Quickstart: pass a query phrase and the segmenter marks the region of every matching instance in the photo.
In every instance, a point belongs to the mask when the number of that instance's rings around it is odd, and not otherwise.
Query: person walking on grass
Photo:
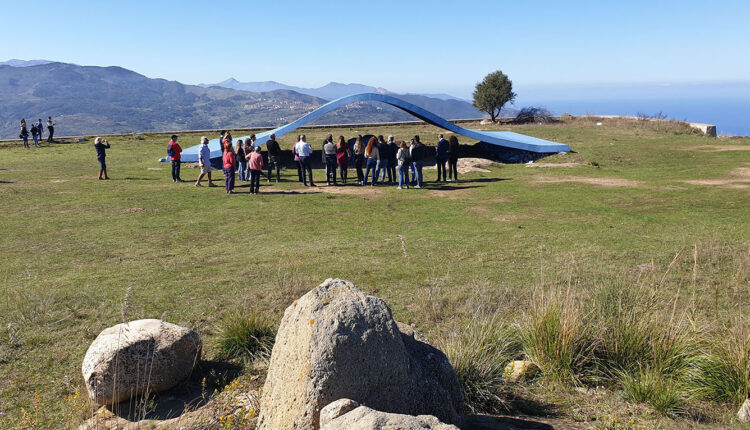
[[[296,164],[298,173],[298,178],[300,183],[303,183],[303,167],[300,158],[298,154],[298,147],[300,144],[300,139],[301,135],[298,135],[292,149],[294,156],[294,160]]]
[[[362,140],[362,136],[360,135],[356,138],[353,150],[354,158],[357,175],[357,185],[363,185],[364,183],[363,164],[365,156],[365,146]]]
[[[416,177],[416,183],[415,188],[419,189],[423,187],[423,174],[422,172],[424,159],[426,158],[425,152],[426,148],[424,144],[422,144],[418,135],[415,135],[411,142],[410,151],[410,157],[412,161],[413,170]]]
[[[201,172],[199,175],[195,184],[196,187],[201,187],[201,181],[205,174],[208,176],[209,187],[213,187],[211,171],[213,170],[210,159],[210,150],[208,144],[208,138],[204,135],[201,139],[201,146],[199,150],[199,154],[198,161]]]
[[[438,134],[438,141],[436,146],[435,153],[437,169],[437,182],[447,182],[446,169],[446,163],[448,160],[448,155],[450,147],[449,142],[445,140],[443,134]]]
[[[27,128],[27,125],[25,119],[22,119],[20,123],[21,130],[19,136],[22,139],[24,148],[29,148],[28,139],[29,132]]]
[[[181,156],[182,149],[178,142],[178,135],[172,135],[169,143],[168,144],[167,152],[170,158],[172,170],[171,170],[173,182],[177,183],[181,183],[184,181],[180,178]]]
[[[235,155],[232,148],[232,144],[230,140],[229,141],[225,140],[224,153],[222,157],[223,167],[224,172],[225,176],[225,186],[227,194],[231,194],[233,191],[235,183],[235,178],[234,171],[235,173],[236,160]]]
[[[451,135],[449,139],[448,167],[448,181],[453,181],[458,182],[458,177],[457,164],[459,156],[459,143],[457,138],[455,135]]]
[[[32,123],[31,129],[31,133],[34,143],[34,147],[38,148],[39,146],[39,132],[37,127],[35,123]]]
[[[101,180],[110,180],[107,173],[106,158],[106,149],[110,148],[108,141],[100,137],[96,137],[94,142],[94,146],[96,153],[97,159],[100,164],[100,167],[98,179]]]
[[[244,144],[242,139],[238,139],[235,150],[237,165],[237,169],[239,173],[239,181],[244,181],[246,180],[247,166],[247,162]]]
[[[338,185],[337,178],[337,147],[333,140],[333,136],[329,134],[326,141],[323,146],[323,151],[326,169],[326,173],[327,185],[331,186],[331,182],[333,182],[333,185]]]
[[[263,172],[263,159],[260,147],[255,147],[247,156],[250,172],[250,194],[258,194],[259,190],[260,178]]]
[[[300,141],[297,145],[297,153],[299,157],[302,168],[302,176],[304,185],[307,186],[307,179],[306,174],[310,175],[309,176],[310,182],[310,187],[315,187],[313,180],[313,174],[311,164],[311,156],[313,152],[312,148],[306,141],[306,135],[300,135]]]
[[[336,145],[336,162],[338,166],[341,179],[344,185],[347,185],[348,167],[349,159],[350,155],[350,151],[344,136],[340,136]]]
[[[404,141],[401,141],[396,156],[397,161],[398,165],[398,185],[397,189],[409,188],[409,166],[410,164],[409,149]]]
[[[49,116],[47,121],[48,137],[47,141],[51,143],[54,143],[54,137],[53,139],[54,133],[54,127],[57,123],[51,118],[53,117]]]
[[[268,155],[268,172],[267,181],[270,182],[272,175],[272,170],[275,169],[276,175],[276,183],[280,182],[280,170],[281,154],[281,150],[280,146],[276,140],[275,134],[271,134],[266,144]]]
[[[43,133],[44,127],[41,118],[38,118],[38,120],[36,124],[39,135],[39,140],[42,141],[43,137]]]

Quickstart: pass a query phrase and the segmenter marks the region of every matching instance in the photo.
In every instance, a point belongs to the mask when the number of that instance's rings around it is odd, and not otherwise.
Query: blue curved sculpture
[[[568,145],[511,132],[503,131],[483,131],[463,128],[415,105],[393,96],[375,93],[360,93],[339,98],[326,104],[290,123],[271,130],[256,134],[255,146],[260,146],[268,142],[270,134],[274,134],[279,138],[331,111],[352,103],[364,101],[375,101],[382,102],[402,110],[430,124],[453,132],[466,137],[498,146],[538,153],[571,152]],[[200,145],[196,145],[183,151],[181,161],[186,162],[196,162]],[[222,156],[219,139],[213,139],[208,143],[212,158],[217,158]],[[246,140],[250,135],[237,138]]]

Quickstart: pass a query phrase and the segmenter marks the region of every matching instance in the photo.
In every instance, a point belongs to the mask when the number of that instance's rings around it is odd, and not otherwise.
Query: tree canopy
[[[489,114],[493,123],[499,115],[501,109],[506,103],[511,102],[515,99],[516,95],[512,90],[512,81],[501,71],[499,70],[487,75],[482,82],[477,84],[473,93],[473,106],[480,110]]]

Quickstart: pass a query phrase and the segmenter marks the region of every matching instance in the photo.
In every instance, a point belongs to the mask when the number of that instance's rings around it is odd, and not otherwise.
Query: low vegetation
[[[197,330],[204,340],[203,360],[243,362],[267,350],[270,333],[290,303],[329,276],[348,279],[386,301],[399,321],[413,324],[443,349],[456,367],[473,411],[546,414],[600,428],[726,428],[736,426],[735,410],[748,391],[750,248],[749,138],[718,143],[683,128],[654,121],[573,118],[551,124],[468,126],[513,131],[570,144],[576,153],[549,156],[530,165],[496,165],[461,176],[459,184],[429,185],[426,190],[397,190],[393,187],[301,187],[293,169],[282,171],[282,183],[262,184],[260,196],[250,196],[244,183],[229,197],[220,189],[172,183],[167,166],[155,162],[164,155],[168,136],[146,133],[111,137],[107,161],[112,181],[96,181],[97,165],[91,142],[63,143],[25,151],[18,142],[0,144],[0,199],[3,203],[0,270],[0,428],[74,426],[82,408],[81,361],[89,344],[101,330],[125,319],[160,318]],[[316,150],[325,135],[392,134],[399,140],[418,134],[429,143],[440,130],[426,125],[304,130]],[[533,380],[510,384],[502,376],[510,359],[532,359],[542,370]],[[201,134],[181,134],[184,148],[198,142]],[[198,171],[185,164],[182,178],[193,180]],[[291,148],[291,136],[283,137],[282,148]],[[473,142],[458,137],[468,153]],[[428,183],[436,172],[425,170]],[[255,309],[244,315],[237,309]]]

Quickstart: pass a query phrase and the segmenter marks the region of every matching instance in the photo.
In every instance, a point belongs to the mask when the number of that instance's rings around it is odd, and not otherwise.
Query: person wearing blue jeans
[[[404,187],[409,188],[409,151],[407,147],[405,142],[402,141],[399,146],[396,156],[398,167],[398,185],[397,189],[401,189]]]
[[[364,181],[363,185],[367,185],[367,181],[371,171],[372,171],[373,175],[373,179],[371,185],[375,185],[377,182],[377,162],[379,155],[378,149],[375,137],[371,137],[369,141],[365,150],[366,162],[366,172],[364,177]]]
[[[423,183],[423,176],[422,171],[423,165],[423,161],[425,158],[425,151],[426,147],[421,143],[418,135],[415,135],[412,141],[410,148],[410,157],[412,161],[412,168],[415,173],[416,177],[416,184],[415,188],[422,188],[424,184]]]
[[[245,181],[249,179],[247,176],[247,163],[244,145],[242,139],[238,139],[235,152],[236,154],[236,162],[235,169],[237,169],[239,173],[239,181]]]
[[[386,182],[386,174],[389,169],[389,158],[390,158],[388,145],[381,134],[378,138],[377,148],[378,150],[378,157],[376,169],[376,183],[379,178],[379,182],[384,183]],[[389,178],[389,182],[393,179]],[[382,177],[380,176],[382,171]]]

